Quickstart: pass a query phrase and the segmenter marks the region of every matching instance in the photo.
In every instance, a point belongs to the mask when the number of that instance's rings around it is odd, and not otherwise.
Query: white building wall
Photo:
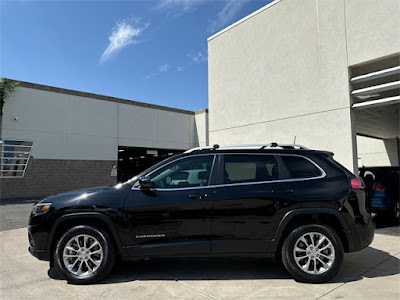
[[[195,113],[195,131],[194,142],[198,141],[198,145],[201,146],[205,146],[209,145],[209,139],[208,135],[209,129],[209,125],[208,110],[202,110]]]
[[[253,143],[264,143],[271,142],[292,143],[296,135],[296,142],[315,149],[323,149],[333,151],[336,159],[352,171],[355,167],[352,154],[357,150],[353,136],[349,94],[349,84],[346,44],[344,1],[316,0],[301,1],[301,5],[295,0],[277,1],[228,29],[210,38],[208,42],[209,68],[210,144]]]
[[[117,160],[117,124],[118,104],[110,102],[45,91],[22,87],[18,87],[12,95],[5,100],[2,129],[2,138],[7,139],[23,139],[35,141],[32,154],[35,158],[48,159],[77,159],[100,160]]]
[[[171,149],[187,149],[196,144],[193,140],[194,132],[194,115],[152,109],[124,104],[120,104],[119,109],[119,140],[118,144],[121,146],[148,147]]]
[[[349,66],[355,65],[382,57],[391,55],[400,52],[400,0],[345,0],[348,59]]]
[[[399,166],[398,156],[399,158],[397,139],[391,139],[385,140],[372,138],[361,136],[357,136],[358,154],[359,167],[365,167],[388,166]]]
[[[117,160],[118,146],[149,147],[171,149],[186,149],[197,146],[199,142],[195,138],[198,133],[195,127],[195,115],[190,113],[170,111],[115,102],[24,87],[18,87],[5,102],[2,124],[2,139],[22,139],[35,141],[32,156],[39,159],[94,160]]]

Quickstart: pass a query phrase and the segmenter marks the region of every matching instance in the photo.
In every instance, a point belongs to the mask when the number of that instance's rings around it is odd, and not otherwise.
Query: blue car
[[[371,211],[378,214],[384,214],[388,216],[398,225],[400,221],[400,211],[399,196],[400,192],[399,187],[399,167],[364,167],[359,169],[359,175],[364,181],[366,188],[367,198],[367,202]]]

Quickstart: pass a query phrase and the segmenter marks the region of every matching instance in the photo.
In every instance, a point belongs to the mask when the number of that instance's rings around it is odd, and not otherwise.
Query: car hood
[[[122,205],[125,199],[127,194],[130,190],[132,185],[131,183],[125,183],[112,186],[107,186],[95,187],[84,189],[71,191],[47,197],[39,202],[44,203],[51,203],[58,208],[66,206],[115,206]]]

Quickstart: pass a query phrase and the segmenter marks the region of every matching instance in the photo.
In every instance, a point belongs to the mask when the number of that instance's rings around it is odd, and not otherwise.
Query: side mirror
[[[150,177],[146,176],[141,176],[140,178],[139,176],[139,180],[140,188],[144,190],[148,190],[154,187],[154,185],[151,181]]]

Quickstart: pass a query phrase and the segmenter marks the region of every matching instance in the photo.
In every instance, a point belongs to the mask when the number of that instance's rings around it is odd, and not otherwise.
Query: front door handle
[[[187,197],[194,199],[200,199],[200,200],[204,198],[207,198],[208,196],[208,194],[194,193],[196,194],[191,194]]]
[[[278,194],[286,194],[295,192],[291,189],[276,189],[271,191],[273,192],[271,193]]]

